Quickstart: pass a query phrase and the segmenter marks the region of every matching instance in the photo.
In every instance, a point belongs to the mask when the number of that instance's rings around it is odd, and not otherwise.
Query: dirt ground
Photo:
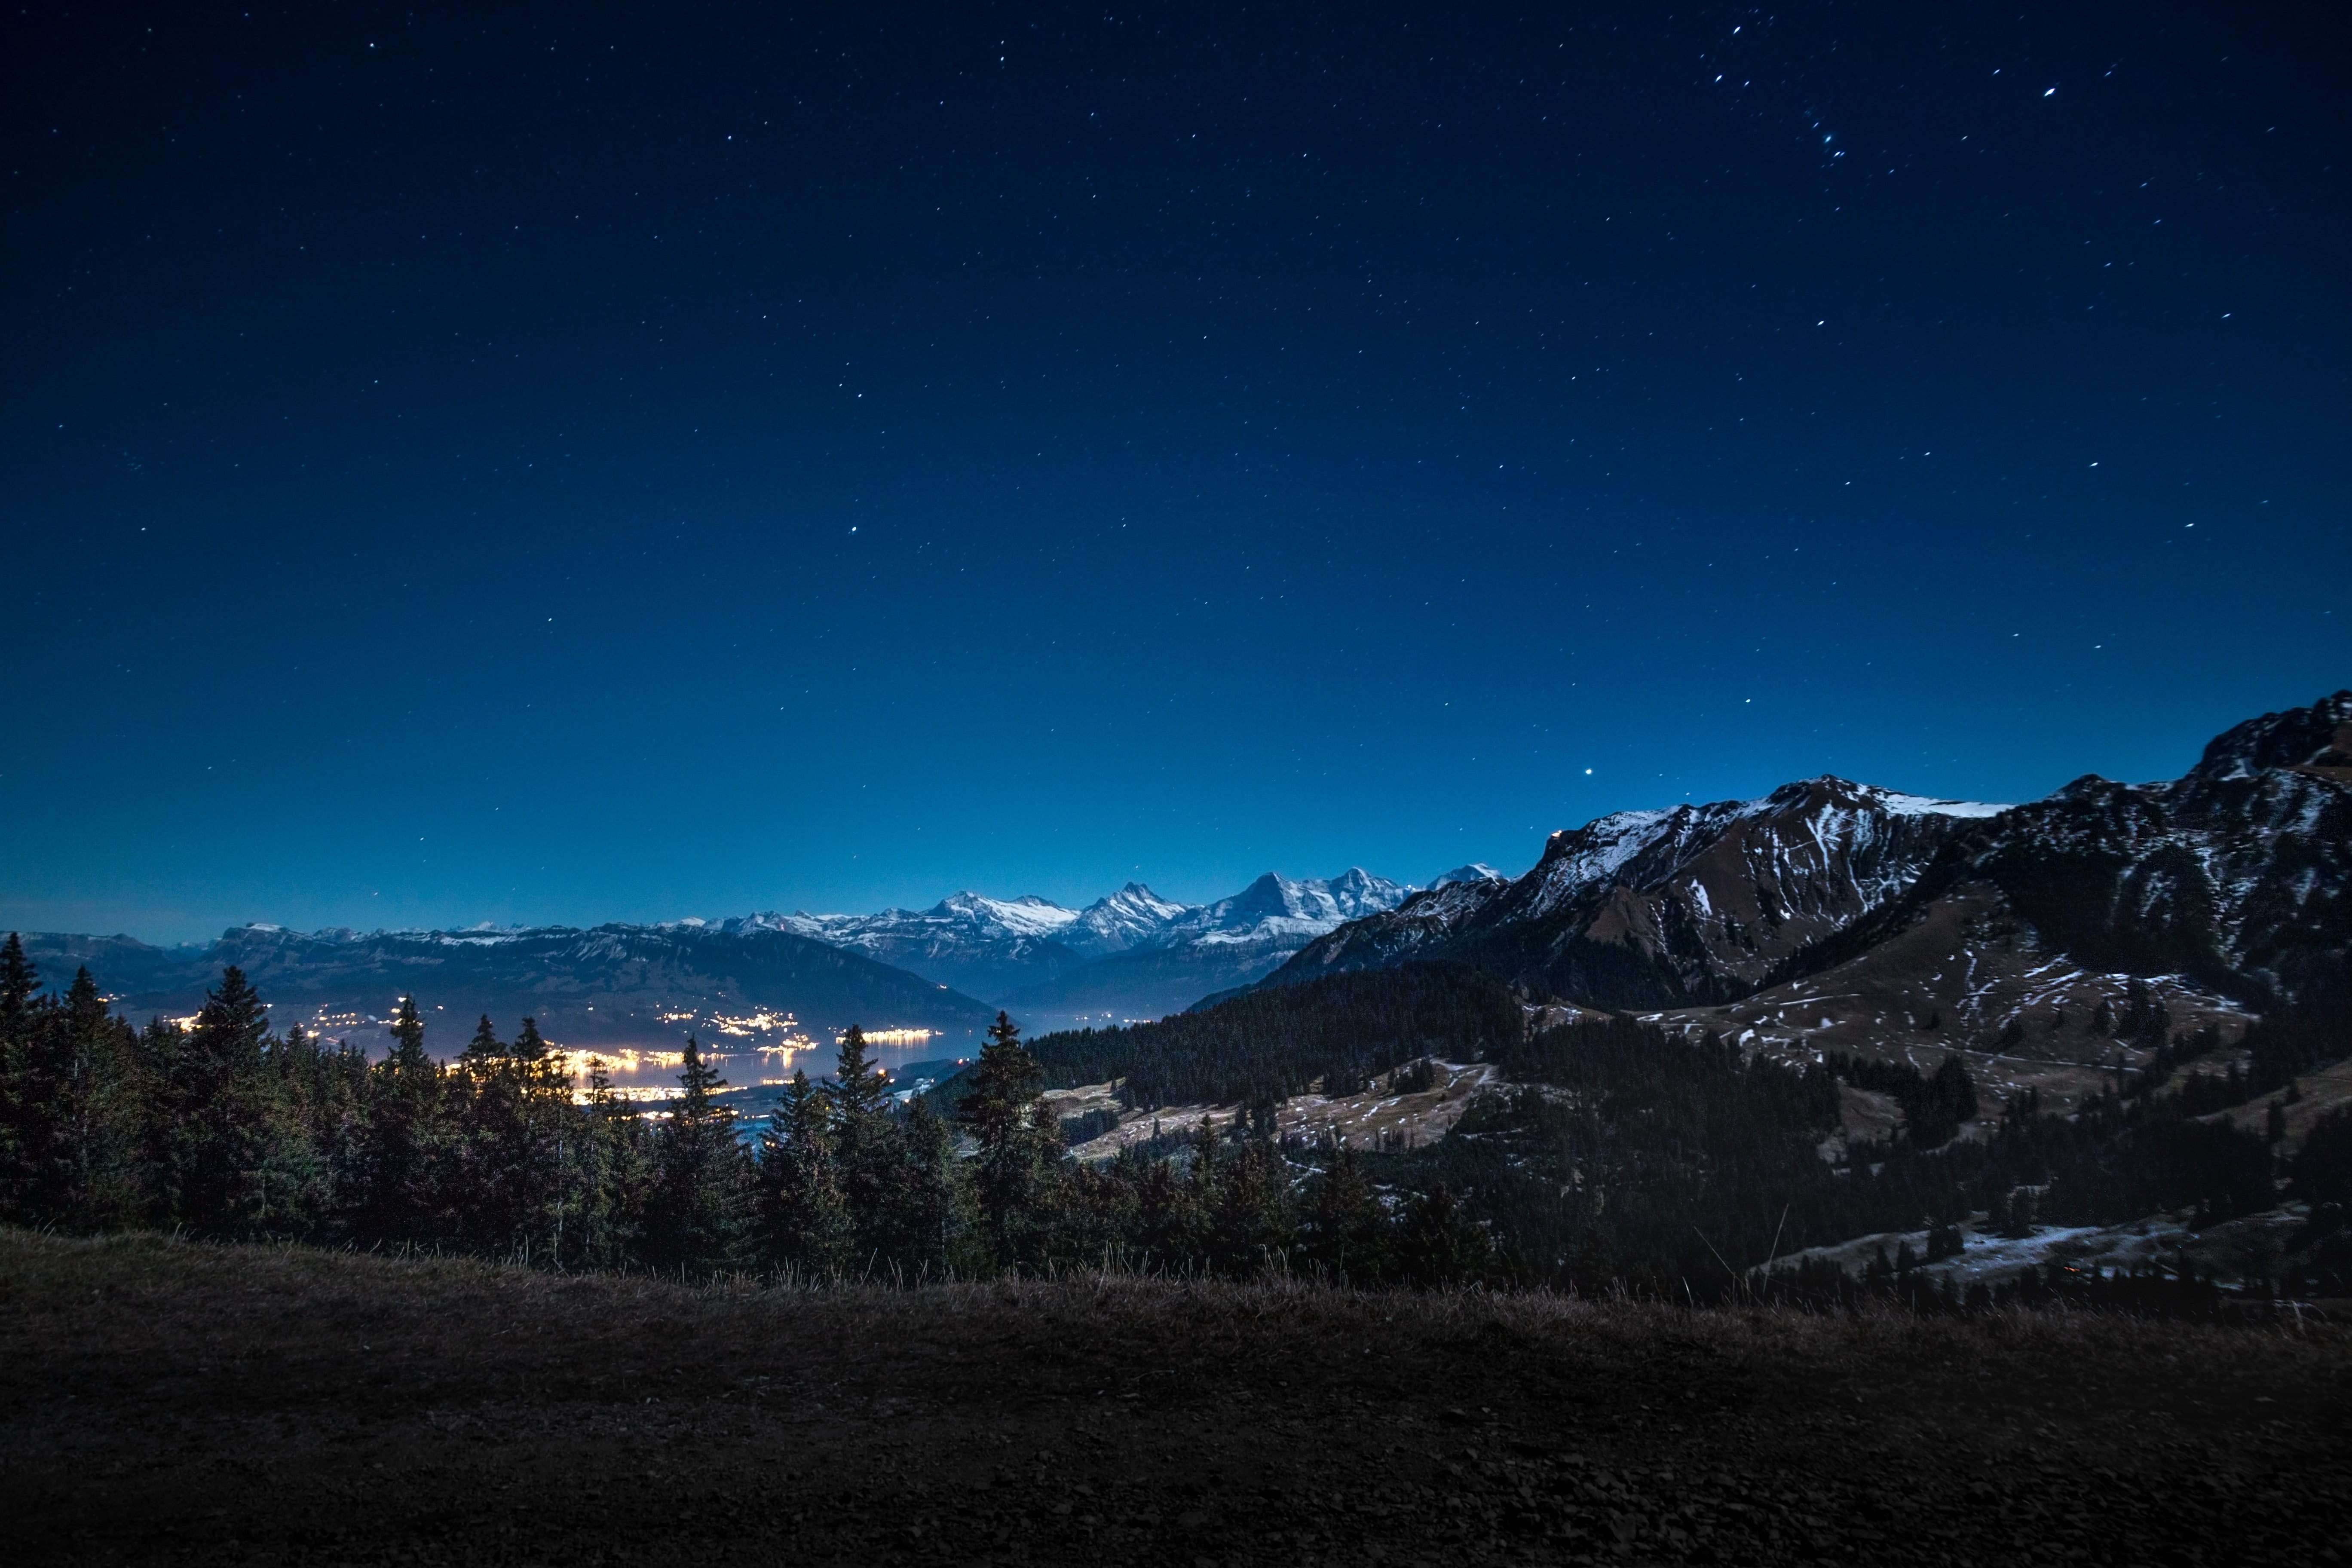
[[[1685,1310],[1538,1296],[1359,1294],[1311,1286],[1091,1279],[826,1291],[541,1274],[470,1263],[0,1232],[0,1530],[9,1562],[285,1563],[2301,1563],[2345,1562],[2352,1499],[2352,1342],[2339,1325],[2254,1331],[2053,1315],[1968,1322]]]

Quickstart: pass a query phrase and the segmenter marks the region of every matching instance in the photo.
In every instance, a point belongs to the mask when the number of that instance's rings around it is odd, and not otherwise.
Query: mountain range
[[[156,948],[127,937],[26,932],[26,952],[49,984],[60,985],[82,964],[131,1016],[188,1016],[226,965],[240,967],[283,1018],[363,1043],[379,1043],[401,996],[416,996],[436,1050],[454,1050],[482,1013],[508,1029],[529,1015],[559,1044],[670,1046],[689,1030],[764,1045],[827,1035],[855,1021],[873,1029],[929,1029],[951,1048],[976,1037],[1000,1005],[1050,1024],[1160,1016],[1216,991],[1258,981],[1307,942],[1349,921],[1393,907],[1412,888],[1354,868],[1331,879],[1290,879],[1269,872],[1233,897],[1199,906],[1164,899],[1137,882],[1077,910],[1034,896],[1003,900],[961,891],[926,910],[850,915],[767,912],[714,921],[439,931],[292,931],[267,923],[234,927],[212,943]],[[1468,867],[1447,877],[1487,874]]]
[[[924,910],[889,910],[870,915],[761,914],[751,920],[840,945],[999,1003],[1044,1026],[1157,1016],[1185,1007],[1204,994],[1259,980],[1307,942],[1348,921],[1393,908],[1414,889],[1353,868],[1330,879],[1289,879],[1269,871],[1235,895],[1204,905],[1183,905],[1135,882],[1078,910],[1034,896],[1004,900],[961,891]]]
[[[2128,785],[2089,774],[2037,801],[2011,806],[1915,797],[1827,776],[1787,784],[1757,800],[1615,814],[1551,837],[1538,865],[1517,879],[1444,885],[1317,939],[1262,984],[1274,985],[1420,959],[1457,959],[1497,973],[1529,998],[1701,1025],[1756,1044],[1874,1051],[1906,1037],[2022,1056],[2095,1057],[2095,1019],[2105,1016],[2240,1030],[2257,1013],[2352,1011],[2352,690],[2247,721],[2217,737],[2181,779]]]
[[[366,1039],[404,994],[462,1025],[485,1011],[506,1026],[528,1013],[560,1042],[663,1044],[691,1029],[750,1036],[829,1031],[852,1021],[972,1039],[999,1005],[1035,1030],[1160,1016],[1232,990],[1424,959],[1461,960],[1504,977],[1528,1001],[1692,1022],[1767,1046],[1878,1050],[1895,1035],[2017,1055],[2093,1056],[2100,1015],[2239,1028],[2259,1013],[2352,1011],[2352,691],[2232,727],[2179,780],[2133,785],[2086,775],[2040,800],[2015,805],[1924,797],[1827,776],[1794,782],[1756,799],[1614,813],[1550,837],[1535,866],[1518,878],[1471,864],[1417,889],[1356,869],[1318,880],[1265,875],[1231,898],[1189,906],[1133,882],[1082,909],[961,891],[928,909],[856,915],[767,912],[712,922],[368,933],[239,926],[206,946],[154,948],[128,938],[28,933],[27,951],[53,984],[83,963],[135,1015],[192,1013],[224,965],[237,963],[281,1008]]]

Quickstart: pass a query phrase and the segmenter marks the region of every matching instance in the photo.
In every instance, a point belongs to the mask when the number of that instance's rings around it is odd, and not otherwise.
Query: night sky
[[[927,903],[959,887],[1084,902],[1131,878],[1201,900],[1267,870],[1421,879],[1472,858],[1521,870],[1549,832],[1612,809],[1741,795],[1824,771],[1924,793],[2013,801],[2081,775],[2173,776],[2216,730],[2352,680],[2347,22],[2340,5],[1536,9],[1136,6],[1078,8],[26,5],[0,19],[0,514],[8,721],[0,746],[0,923],[188,940],[243,921],[370,926],[630,919]]]

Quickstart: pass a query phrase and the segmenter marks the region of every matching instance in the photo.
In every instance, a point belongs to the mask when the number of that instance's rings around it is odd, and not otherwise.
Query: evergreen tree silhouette
[[[356,1225],[361,1238],[371,1242],[428,1245],[448,1238],[444,1208],[452,1173],[443,1169],[455,1150],[443,1072],[425,1049],[425,1027],[413,996],[404,996],[393,1023],[394,1049],[373,1070],[369,1120],[362,1157],[362,1191]]]
[[[1343,1142],[1336,1142],[1326,1168],[1314,1191],[1311,1208],[1312,1256],[1341,1279],[1369,1284],[1381,1276],[1387,1263],[1387,1215],[1356,1153]]]
[[[715,1091],[726,1086],[717,1070],[703,1060],[696,1037],[688,1034],[679,1077],[679,1091],[668,1103],[668,1117],[656,1135],[654,1187],[646,1220],[646,1240],[651,1262],[693,1274],[709,1274],[743,1262],[748,1229],[749,1172],[735,1132],[733,1110],[715,1100]]]
[[[1410,1277],[1424,1285],[1476,1279],[1488,1268],[1492,1247],[1485,1232],[1465,1215],[1452,1190],[1442,1182],[1409,1205],[1398,1244],[1402,1263]]]
[[[761,1134],[757,1177],[760,1229],[769,1257],[816,1279],[835,1279],[848,1270],[856,1237],[835,1160],[833,1101],[797,1069]]]
[[[831,1131],[834,1164],[858,1247],[869,1258],[892,1245],[892,1191],[899,1176],[899,1131],[887,1114],[887,1078],[871,1064],[861,1026],[850,1024],[838,1047],[835,1075],[827,1092],[833,1109]]]
[[[1042,1070],[1020,1042],[1020,1029],[1002,1010],[990,1028],[981,1057],[970,1071],[968,1090],[956,1108],[957,1120],[976,1142],[975,1182],[979,1207],[992,1248],[1000,1262],[1018,1261],[1040,1206],[1046,1176],[1043,1155],[1052,1131],[1039,1129]]]

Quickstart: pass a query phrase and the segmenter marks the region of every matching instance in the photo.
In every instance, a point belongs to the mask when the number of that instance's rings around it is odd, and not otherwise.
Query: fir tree
[[[893,1192],[895,1256],[912,1268],[918,1278],[937,1278],[956,1270],[969,1225],[969,1192],[961,1163],[956,1158],[951,1132],[922,1097],[913,1100],[898,1142],[901,1152],[900,1177]]]
[[[898,1130],[887,1114],[887,1079],[871,1065],[862,1028],[854,1023],[845,1031],[838,1048],[835,1076],[826,1092],[832,1105],[831,1133],[834,1165],[858,1245],[869,1258],[891,1243],[893,1190],[900,1174]]]
[[[238,968],[227,967],[174,1053],[173,1072],[158,1099],[164,1157],[163,1202],[169,1217],[207,1233],[223,1235],[282,1234],[305,1223],[299,1199],[316,1185],[312,1152],[278,1079],[266,1063],[267,1007]]]
[[[733,1111],[713,1097],[726,1082],[702,1058],[696,1037],[688,1035],[679,1078],[679,1091],[668,1103],[668,1116],[656,1138],[654,1183],[646,1220],[646,1245],[651,1262],[693,1274],[708,1274],[741,1262],[747,1229],[747,1177],[742,1149],[735,1134]]]
[[[1464,1213],[1458,1201],[1446,1184],[1440,1183],[1409,1205],[1398,1244],[1402,1266],[1412,1279],[1424,1284],[1476,1279],[1487,1269],[1493,1250],[1485,1232]]]
[[[449,1125],[446,1088],[442,1070],[425,1052],[424,1025],[413,997],[403,997],[393,1026],[394,1048],[373,1070],[355,1223],[362,1240],[423,1245],[447,1238],[448,1164],[455,1151],[454,1129]]]
[[[573,1206],[578,1217],[566,1257],[593,1266],[614,1267],[635,1258],[653,1167],[641,1117],[614,1091],[607,1066],[601,1058],[593,1056],[587,1061],[587,1088]]]
[[[460,1056],[460,1064],[478,1075],[492,1070],[499,1062],[508,1055],[507,1046],[498,1038],[489,1016],[485,1014],[480,1016],[476,1031]]]
[[[11,1053],[22,1048],[27,1016],[37,989],[37,970],[26,957],[19,933],[11,931],[5,943],[0,945],[0,1051]]]
[[[804,1071],[796,1070],[761,1138],[761,1151],[757,1176],[760,1228],[765,1250],[773,1260],[816,1279],[836,1279],[847,1270],[855,1235],[835,1163],[832,1100],[810,1084]]]
[[[1377,1279],[1387,1266],[1387,1215],[1356,1153],[1342,1142],[1337,1142],[1313,1194],[1311,1255],[1341,1279],[1365,1283]]]
[[[1001,1263],[1017,1261],[1040,1205],[1046,1178],[1044,1155],[1050,1131],[1040,1131],[1042,1070],[1020,1043],[1020,1028],[1000,1011],[979,1059],[969,1072],[967,1091],[956,1108],[957,1120],[976,1142],[975,1176],[978,1204],[992,1247]]]

